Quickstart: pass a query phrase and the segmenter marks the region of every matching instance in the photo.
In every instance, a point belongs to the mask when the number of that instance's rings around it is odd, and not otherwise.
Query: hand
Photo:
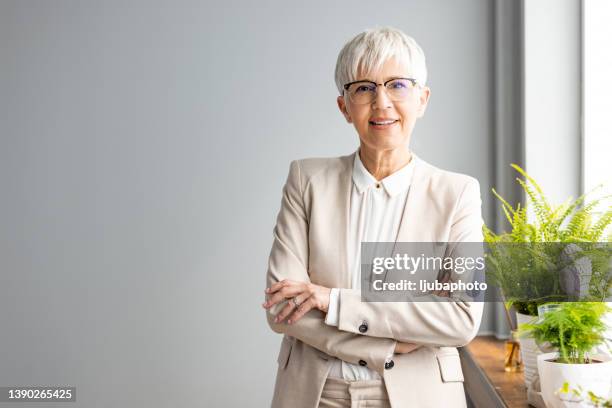
[[[435,290],[431,292],[433,293],[431,294],[441,297],[450,297],[450,291],[446,290]],[[439,283],[443,284],[451,281],[450,272],[446,271],[442,277],[437,279]]]
[[[325,313],[328,311],[330,298],[331,289],[310,283],[285,279],[274,284],[265,290],[266,294],[271,297],[261,305],[267,309],[282,301],[289,299],[282,311],[276,316],[275,321],[277,323],[281,322],[291,314],[287,322],[289,324],[294,323],[312,309],[318,309]],[[293,297],[299,305],[297,308],[293,300]]]
[[[395,348],[394,353],[397,354],[404,354],[409,353],[415,350],[420,347],[421,347],[421,345],[412,343],[409,343],[397,342]]]

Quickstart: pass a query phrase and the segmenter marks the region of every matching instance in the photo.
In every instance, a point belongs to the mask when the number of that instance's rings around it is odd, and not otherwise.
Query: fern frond
[[[610,209],[605,212],[593,226],[590,236],[591,241],[595,242],[599,241],[601,237],[609,225],[612,224],[612,209]]]
[[[492,191],[496,198],[502,202],[502,208],[507,219],[510,224],[512,224],[513,214],[514,216],[514,210],[512,206],[502,197],[497,192],[493,187]]]
[[[548,210],[550,209],[550,206],[541,187],[532,177],[528,175],[526,171],[516,164],[512,163],[511,166],[514,169],[520,174],[525,177],[525,178],[530,184],[534,186],[534,187],[538,193],[539,197],[539,202],[541,202],[544,207]]]
[[[527,195],[529,203],[533,205],[534,212],[540,225],[547,225],[547,217],[549,210],[546,206],[538,197],[530,186],[522,180],[518,178],[516,178],[517,181],[521,186]]]
[[[604,197],[597,199],[592,201],[583,207],[577,210],[576,211],[570,220],[567,227],[567,238],[574,239],[578,238],[581,234],[591,227],[591,213],[592,209],[596,207],[600,203]]]

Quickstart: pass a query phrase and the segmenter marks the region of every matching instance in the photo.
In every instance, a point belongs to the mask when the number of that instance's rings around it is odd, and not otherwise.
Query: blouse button
[[[380,187],[380,183],[377,183],[376,186],[377,189],[381,188]]]

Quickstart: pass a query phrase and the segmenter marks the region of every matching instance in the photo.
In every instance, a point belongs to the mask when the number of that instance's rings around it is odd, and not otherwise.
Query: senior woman
[[[337,104],[346,121],[354,126],[359,137],[359,149],[349,156],[297,160],[291,163],[276,224],[268,269],[265,307],[269,324],[275,332],[284,334],[278,358],[278,369],[272,406],[304,408],[325,407],[462,407],[466,405],[460,361],[456,347],[466,345],[475,335],[481,322],[482,302],[362,302],[360,294],[360,242],[482,242],[481,200],[478,181],[470,177],[441,170],[418,158],[408,147],[416,120],[424,115],[430,94],[426,81],[425,57],[417,43],[401,31],[389,27],[361,32],[345,45],[338,56],[335,78],[339,93]]]

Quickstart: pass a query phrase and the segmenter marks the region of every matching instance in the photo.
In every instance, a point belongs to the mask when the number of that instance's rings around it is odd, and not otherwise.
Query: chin
[[[389,136],[385,137],[381,135],[377,135],[368,138],[365,144],[372,149],[379,150],[393,150],[407,145],[407,141],[404,137],[399,137]]]

